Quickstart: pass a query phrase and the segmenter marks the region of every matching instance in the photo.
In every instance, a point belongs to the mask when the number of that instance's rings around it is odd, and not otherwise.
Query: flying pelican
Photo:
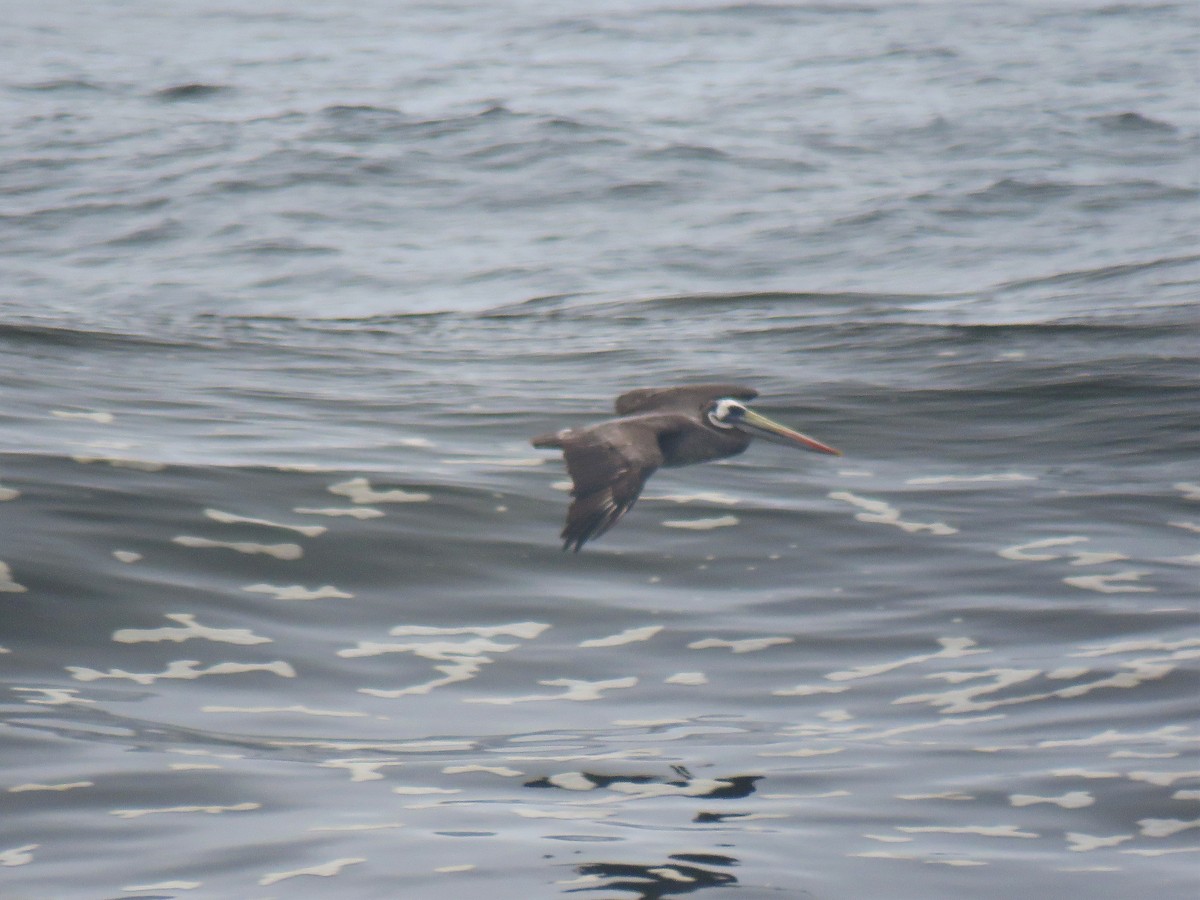
[[[678,467],[734,456],[745,451],[754,436],[826,454],[841,455],[838,450],[773,421],[744,405],[759,395],[753,388],[730,384],[701,384],[634,390],[623,394],[615,400],[615,410],[619,417],[580,429],[566,429],[532,438],[533,447],[562,449],[573,484],[572,499],[562,534],[563,548],[578,552],[587,541],[611,529],[635,503],[646,481],[658,467]]]

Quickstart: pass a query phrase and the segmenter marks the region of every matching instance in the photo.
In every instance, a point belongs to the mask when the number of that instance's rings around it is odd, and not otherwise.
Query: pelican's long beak
[[[809,450],[838,456],[842,455],[840,451],[830,446],[780,424],[748,408],[735,426],[748,433],[776,442]]]

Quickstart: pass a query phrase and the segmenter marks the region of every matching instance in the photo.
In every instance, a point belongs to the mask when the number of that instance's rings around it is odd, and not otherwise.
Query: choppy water
[[[1193,896],[1200,862],[1200,736],[1197,711],[1200,562],[1197,9],[1192,3],[830,4],[618,3],[583,12],[514,1],[494,6],[308,3],[282,14],[211,3],[26,4],[5,10],[0,182],[0,622],[0,896],[19,898],[202,897],[668,897],[735,889],[744,897]],[[527,445],[531,434],[601,418],[624,389],[721,378],[757,385],[763,410],[845,450],[839,461],[762,445],[727,463],[656,473],[634,512],[577,557],[557,549],[566,500],[562,462]]]

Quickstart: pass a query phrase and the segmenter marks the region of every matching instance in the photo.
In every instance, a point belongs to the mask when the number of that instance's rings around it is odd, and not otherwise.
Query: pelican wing
[[[742,385],[715,383],[702,384],[671,387],[638,389],[621,394],[615,401],[615,411],[620,415],[657,411],[677,411],[692,415],[708,401],[729,397],[748,402],[758,396],[757,390]]]
[[[682,416],[656,415],[611,421],[578,431],[558,434],[568,470],[574,484],[571,503],[563,532],[564,548],[577,552],[589,540],[605,533],[634,505],[647,479],[664,462],[659,443],[659,436],[689,424]]]

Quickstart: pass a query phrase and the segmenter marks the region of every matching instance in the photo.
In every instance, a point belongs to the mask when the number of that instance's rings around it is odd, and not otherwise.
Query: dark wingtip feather
[[[569,548],[578,553],[587,542],[604,534],[614,526],[632,507],[636,500],[625,503],[615,502],[610,489],[593,493],[582,497],[576,497],[568,513],[567,521],[560,536],[564,539],[564,550]]]

